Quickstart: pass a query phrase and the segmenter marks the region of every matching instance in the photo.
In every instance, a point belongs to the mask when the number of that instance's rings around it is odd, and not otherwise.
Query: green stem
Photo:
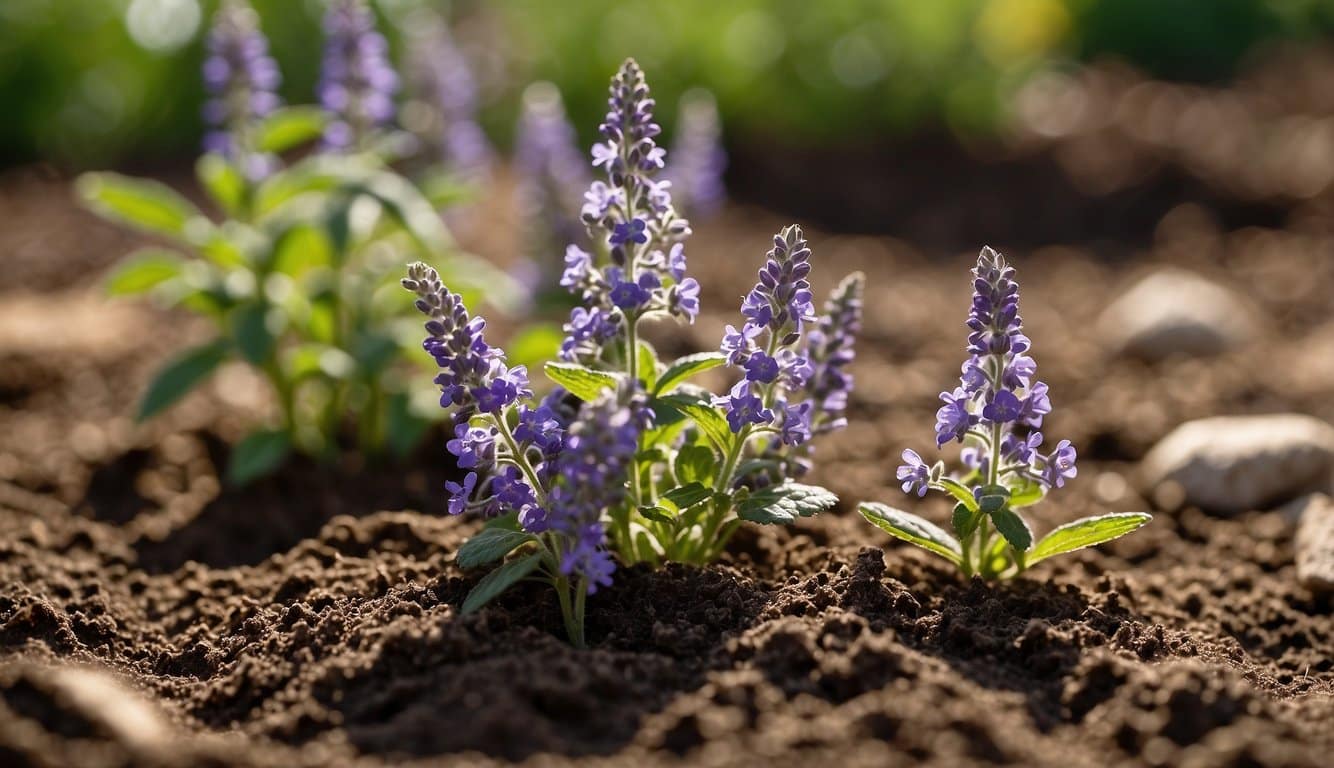
[[[533,490],[539,504],[546,505],[546,497],[545,492],[534,470],[520,448],[506,419],[500,415],[491,417],[499,433],[509,449],[512,463],[518,467]]]
[[[583,578],[572,584],[569,578],[563,576],[556,579],[555,584],[564,624],[568,639],[575,648],[581,649],[585,647],[584,634],[584,619],[587,588]],[[576,593],[572,601],[571,594],[572,588]]]

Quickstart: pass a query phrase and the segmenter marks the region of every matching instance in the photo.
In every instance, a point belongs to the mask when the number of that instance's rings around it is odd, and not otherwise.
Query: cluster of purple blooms
[[[539,82],[531,85],[524,91],[515,144],[515,165],[519,180],[516,193],[518,203],[526,228],[525,241],[529,251],[526,256],[539,272],[552,260],[545,255],[560,252],[561,246],[583,240],[584,234],[576,207],[582,193],[591,183],[587,163],[577,149],[575,129],[567,117],[559,90],[551,83]],[[532,283],[548,284],[547,274],[534,274]]]
[[[276,168],[276,158],[256,151],[246,145],[246,130],[254,121],[271,113],[282,104],[276,92],[281,82],[280,71],[269,53],[267,40],[260,28],[258,16],[244,0],[227,0],[216,13],[207,41],[207,54],[203,66],[203,82],[209,97],[202,110],[208,129],[204,141],[204,150],[219,154],[238,164],[250,180],[261,180]]]
[[[625,471],[637,448],[639,432],[646,423],[647,411],[631,397],[627,406],[610,394],[572,414],[562,404],[563,391],[555,391],[542,403],[535,405],[524,366],[507,367],[503,351],[484,341],[484,320],[470,317],[459,296],[445,288],[435,270],[420,263],[412,265],[402,285],[417,294],[416,308],[428,317],[423,347],[437,362],[442,407],[454,409],[454,436],[446,446],[467,473],[461,481],[446,483],[451,515],[473,510],[489,517],[514,512],[522,529],[530,534],[554,534],[562,575],[583,578],[590,593],[609,582],[614,565],[606,546],[601,511],[622,501],[625,493]]]
[[[654,102],[638,64],[627,59],[611,82],[608,113],[599,130],[603,140],[592,147],[593,166],[603,169],[606,179],[591,182],[581,213],[593,251],[606,254],[608,265],[600,267],[593,254],[574,244],[567,248],[561,284],[584,303],[572,310],[561,351],[563,360],[585,363],[597,362],[607,346],[625,339],[635,321],[649,312],[665,312],[692,322],[699,311],[699,284],[687,276],[683,241],[692,233],[688,224],[673,208],[669,181],[655,178],[665,165],[665,151],[654,142],[661,129],[653,120]]]
[[[1050,454],[1041,454],[1043,418],[1052,410],[1047,385],[1035,379],[1036,363],[1030,355],[1031,341],[1023,332],[1018,307],[1019,296],[1013,268],[994,250],[983,247],[974,272],[974,294],[968,322],[968,359],[963,366],[960,386],[939,396],[944,403],[937,413],[936,434],[938,448],[956,440],[965,445],[961,459],[983,479],[979,485],[1028,480],[1047,490],[1061,487],[1077,474],[1075,449],[1068,440],[1061,440]],[[897,475],[906,492],[924,496],[933,479],[932,470],[915,451],[906,450]]]
[[[411,61],[411,76],[429,100],[437,120],[437,132],[433,142],[443,165],[460,177],[475,181],[483,179],[488,175],[493,158],[492,148],[477,120],[478,90],[471,66],[445,25],[437,21],[426,25],[414,38],[410,51]]]
[[[726,197],[723,175],[727,165],[727,156],[721,142],[721,124],[716,101],[709,91],[697,89],[687,92],[681,99],[680,110],[672,146],[673,164],[668,175],[684,209],[693,217],[707,217],[716,212],[725,201]]]
[[[783,445],[793,447],[810,440],[814,403],[805,399],[791,401],[786,395],[802,393],[815,372],[806,349],[801,346],[803,328],[816,322],[812,291],[808,279],[811,253],[799,227],[792,225],[774,237],[774,246],[759,273],[759,280],[743,300],[741,308],[745,321],[742,327],[727,326],[721,349],[729,364],[744,371],[744,376],[720,402],[726,411],[729,427],[737,435],[757,427],[770,427],[776,430]]]
[[[324,17],[325,41],[318,95],[322,106],[333,116],[324,133],[324,148],[335,151],[350,151],[362,148],[366,140],[391,121],[395,112],[394,97],[398,87],[398,77],[388,60],[388,44],[376,28],[374,14],[363,0],[332,0]]]

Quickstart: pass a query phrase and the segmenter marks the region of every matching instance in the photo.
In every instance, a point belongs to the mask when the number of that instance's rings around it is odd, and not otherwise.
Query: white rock
[[[1197,356],[1214,355],[1245,343],[1258,335],[1261,324],[1258,310],[1249,302],[1232,291],[1193,273],[1175,268],[1165,268],[1152,273],[1139,280],[1104,310],[1098,321],[1099,330],[1113,352],[1157,361],[1174,355]]]
[[[1180,488],[1185,502],[1208,510],[1226,514],[1267,507],[1307,491],[1328,488],[1334,466],[1334,427],[1314,417],[1296,414],[1216,417],[1189,422],[1178,427],[1155,446],[1141,463],[1142,478],[1151,489],[1171,483]]]
[[[1334,501],[1324,494],[1315,494],[1303,500],[1295,542],[1297,575],[1300,583],[1306,588],[1320,592],[1334,592]]]

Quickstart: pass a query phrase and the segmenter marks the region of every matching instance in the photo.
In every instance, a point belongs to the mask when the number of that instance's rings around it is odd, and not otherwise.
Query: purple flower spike
[[[580,211],[584,190],[590,183],[588,168],[577,148],[575,130],[567,118],[559,90],[552,83],[541,82],[530,85],[524,92],[515,142],[515,170],[519,177],[516,187],[516,202],[522,221],[525,256],[547,274],[553,271],[551,261],[566,245],[566,277],[561,280],[561,286],[573,291],[580,281],[568,281],[571,249],[583,254],[582,274],[587,275],[593,266],[592,257],[579,245],[584,239]]]
[[[582,301],[587,312],[607,312],[619,318],[605,326],[613,332],[602,337],[568,335],[564,346],[567,360],[593,365],[602,359],[605,347],[624,345],[630,326],[642,316],[663,312],[691,322],[700,310],[698,284],[686,277],[686,259],[683,243],[692,232],[687,221],[675,214],[669,182],[654,178],[665,166],[665,151],[655,143],[660,130],[653,117],[654,105],[642,72],[634,60],[627,60],[612,80],[608,100],[608,110],[599,130],[602,139],[591,148],[591,166],[603,174],[585,193],[581,214],[591,252],[607,254],[608,264],[580,263],[572,274],[569,258],[562,284]]]
[[[693,216],[711,216],[725,202],[726,192],[723,181],[723,174],[727,164],[727,156],[721,144],[721,124],[716,101],[710,92],[695,88],[682,96],[672,151],[674,163],[668,174],[685,210]]]
[[[408,77],[414,93],[429,116],[424,119],[421,131],[428,145],[448,171],[472,182],[482,181],[488,176],[494,157],[493,149],[477,120],[478,102],[477,87],[469,61],[459,48],[446,25],[431,18],[408,36]],[[516,155],[516,164],[521,166],[532,159]]]
[[[202,112],[209,130],[204,139],[204,150],[220,154],[239,165],[246,177],[255,182],[269,175],[277,166],[276,157],[255,151],[251,146],[248,132],[253,123],[282,105],[276,92],[281,82],[281,75],[268,50],[268,43],[260,28],[258,15],[245,0],[227,0],[215,14],[207,42],[207,54],[203,67],[203,80],[208,99]]]
[[[321,105],[334,116],[324,134],[324,147],[331,151],[355,151],[363,148],[367,140],[391,121],[395,113],[394,96],[398,87],[398,76],[387,61],[388,47],[383,36],[376,30],[374,15],[363,0],[332,0],[324,17],[325,44],[318,92]]]
[[[862,298],[866,276],[858,272],[848,275],[834,290],[825,306],[825,312],[814,329],[808,334],[806,356],[810,363],[810,374],[804,387],[812,405],[814,434],[823,434],[840,428],[846,424],[846,409],[854,382],[848,368],[855,359],[855,342],[862,328]]]

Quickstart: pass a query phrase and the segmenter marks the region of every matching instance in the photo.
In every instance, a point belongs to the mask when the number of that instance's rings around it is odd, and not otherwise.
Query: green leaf
[[[978,497],[978,509],[985,514],[990,514],[1006,506],[1009,499],[1009,489],[999,485],[986,485],[981,488]]]
[[[971,490],[952,478],[943,477],[937,481],[940,487],[952,496],[959,502],[967,506],[970,510],[975,511],[979,509],[978,502]]]
[[[662,375],[652,391],[655,395],[668,393],[678,385],[697,374],[717,367],[725,363],[727,357],[719,352],[703,352],[682,357],[673,362]]]
[[[1152,516],[1146,513],[1113,513],[1080,519],[1056,528],[1038,542],[1026,561],[1031,565],[1046,558],[1111,541],[1134,531],[1151,521]]]
[[[685,510],[704,501],[712,496],[711,490],[698,482],[693,482],[673,489],[663,494],[663,498],[670,502],[679,510]]]
[[[961,567],[963,562],[961,549],[958,541],[936,525],[918,516],[879,503],[867,502],[859,505],[859,511],[865,519],[892,536],[925,549]]]
[[[81,175],[76,184],[77,193],[86,205],[103,217],[149,233],[165,235],[189,242],[202,242],[201,230],[205,232],[211,226],[203,215],[192,203],[169,187],[159,182],[132,178],[109,172],[100,172]]]
[[[646,390],[652,392],[657,378],[658,359],[654,348],[648,342],[640,340],[637,345],[638,357],[637,361],[638,375]]]
[[[678,451],[674,464],[674,468],[677,481],[684,484],[695,483],[709,483],[716,473],[717,456],[712,449],[704,445],[688,445]]]
[[[115,268],[106,280],[106,289],[109,294],[114,296],[140,294],[148,291],[165,282],[181,275],[185,261],[183,255],[170,250],[151,247],[137,250]]]
[[[244,486],[256,479],[270,473],[280,465],[290,452],[291,444],[289,435],[283,431],[264,430],[251,433],[233,448],[227,467],[227,481],[234,486]]]
[[[533,553],[505,563],[482,578],[467,596],[461,608],[463,615],[472,613],[481,608],[534,571],[541,562],[541,553]]]
[[[1009,505],[1012,509],[1017,509],[1032,505],[1040,501],[1045,497],[1046,491],[1040,484],[1024,477],[1023,484],[1012,490]]]
[[[308,106],[294,106],[276,110],[263,119],[255,128],[254,139],[255,147],[259,152],[276,154],[281,153],[318,138],[322,133],[328,120],[328,115],[320,108]]]
[[[824,511],[836,505],[837,497],[825,488],[786,481],[783,485],[762,489],[751,494],[738,504],[737,513],[741,519],[764,524],[791,524],[801,517],[808,517]]]
[[[952,526],[959,540],[964,542],[973,533],[984,518],[984,514],[979,510],[971,510],[965,505],[961,503],[956,505],[952,515]]]
[[[231,333],[244,360],[259,367],[268,361],[275,347],[276,340],[268,325],[268,307],[258,302],[252,302],[239,307],[233,311],[231,319]]]
[[[726,453],[735,437],[731,430],[721,409],[695,398],[673,395],[658,399],[683,413],[692,420],[704,436],[710,440],[719,451]]]
[[[462,545],[456,555],[456,562],[460,568],[469,569],[499,561],[516,548],[527,542],[535,540],[533,534],[497,527],[485,528]]]
[[[642,505],[638,507],[639,513],[647,519],[666,524],[671,524],[675,522],[675,518],[672,510],[660,505]]]
[[[224,157],[214,153],[209,153],[201,156],[196,164],[196,176],[200,184],[222,211],[229,216],[235,216],[240,209],[245,199],[247,183],[238,169]]]
[[[1003,507],[990,513],[991,518],[997,529],[1011,546],[1020,553],[1025,552],[1033,545],[1033,534],[1025,521],[1016,513],[1007,507]]]
[[[562,362],[548,362],[544,367],[545,373],[551,380],[585,402],[596,400],[604,391],[616,392],[620,379],[616,374],[592,369],[578,364]]]
[[[181,355],[159,372],[151,383],[139,406],[137,419],[143,421],[155,415],[176,402],[211,374],[228,356],[231,344],[225,339],[219,339],[191,349]]]

